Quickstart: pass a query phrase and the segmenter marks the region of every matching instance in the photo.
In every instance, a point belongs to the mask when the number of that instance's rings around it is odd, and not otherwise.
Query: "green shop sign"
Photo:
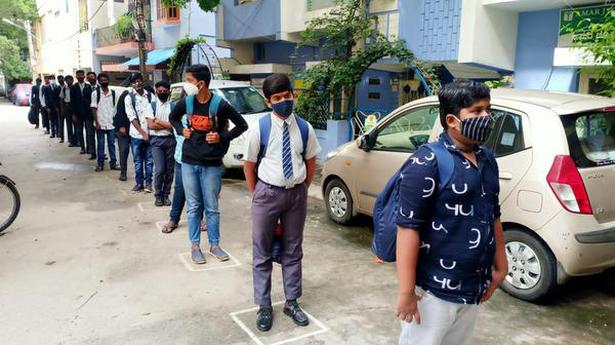
[[[608,19],[607,14],[610,8],[614,6],[613,4],[596,5],[570,8],[561,9],[560,17],[559,36],[558,47],[571,47],[575,43],[591,42],[594,38],[589,31],[590,24],[595,23],[603,23]]]

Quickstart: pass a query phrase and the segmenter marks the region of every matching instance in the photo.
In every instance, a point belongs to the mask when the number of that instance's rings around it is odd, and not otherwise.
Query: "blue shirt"
[[[420,235],[420,246],[417,266],[416,285],[438,297],[449,302],[478,304],[491,279],[491,272],[495,250],[495,239],[494,234],[495,220],[500,217],[498,168],[495,159],[490,160],[485,148],[476,146],[474,150],[477,159],[478,167],[469,162],[453,144],[447,133],[442,133],[439,139],[453,156],[454,164],[454,172],[448,185],[440,192],[438,187],[439,178],[435,154],[425,146],[420,147],[416,152],[403,166],[401,172],[400,197],[400,208],[397,218],[397,223],[400,227],[418,230]]]

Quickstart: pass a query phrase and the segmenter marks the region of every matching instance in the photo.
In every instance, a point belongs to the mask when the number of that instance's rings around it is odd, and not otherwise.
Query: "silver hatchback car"
[[[496,155],[500,172],[500,199],[509,266],[509,274],[502,288],[509,293],[524,300],[535,301],[544,297],[570,277],[599,273],[615,265],[615,100],[602,97],[568,93],[503,89],[492,90],[492,107],[495,120],[495,128],[486,144]],[[376,198],[388,180],[420,145],[435,140],[441,131],[437,97],[430,97],[404,105],[380,121],[375,128],[355,141],[342,146],[328,155],[323,170],[323,193],[329,217],[338,223],[346,223],[359,212],[371,216]]]

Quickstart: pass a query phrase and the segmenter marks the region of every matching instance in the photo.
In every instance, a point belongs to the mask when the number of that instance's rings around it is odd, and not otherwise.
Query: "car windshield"
[[[241,114],[251,114],[265,112],[270,110],[265,103],[264,97],[259,94],[253,87],[237,87],[233,88],[223,88],[214,90],[221,95]]]
[[[615,112],[592,112],[580,114],[563,116],[561,118],[564,125],[567,135],[570,152],[578,167],[589,167],[615,164]]]

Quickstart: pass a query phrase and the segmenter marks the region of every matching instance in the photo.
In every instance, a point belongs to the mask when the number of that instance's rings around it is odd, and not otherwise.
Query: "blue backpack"
[[[372,250],[378,258],[386,262],[395,262],[396,258],[396,248],[397,226],[396,219],[399,211],[401,172],[408,162],[408,160],[397,173],[392,176],[378,196],[375,204],[373,213],[374,231],[372,246]],[[454,160],[452,155],[442,143],[438,142],[433,142],[426,145],[436,156],[439,179],[438,191],[441,192],[448,184],[453,176],[454,166]]]
[[[151,105],[153,112],[154,116],[155,116],[157,108],[157,105],[158,101],[156,100],[152,102],[151,101]],[[177,102],[171,102],[171,112],[173,111],[175,107]]]
[[[265,156],[270,137],[272,122],[271,118],[272,114],[267,114],[269,115],[264,116],[259,119],[260,141],[260,147],[258,157],[258,162]],[[309,126],[307,122],[299,116],[295,115],[296,122],[298,125],[301,135],[303,147],[302,153],[305,157],[309,135]]]

